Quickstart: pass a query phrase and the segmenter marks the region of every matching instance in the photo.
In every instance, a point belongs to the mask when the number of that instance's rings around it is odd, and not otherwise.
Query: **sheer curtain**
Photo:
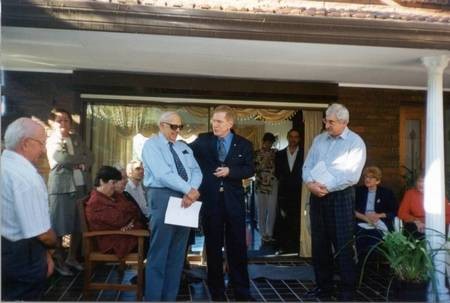
[[[304,201],[301,205],[301,210],[300,217],[301,215],[300,252],[300,256],[305,257],[311,257],[311,234],[310,229],[309,208],[309,204],[310,192],[303,183],[301,193],[301,201]],[[304,150],[304,154],[306,159],[307,154],[315,136],[316,136],[322,131],[322,125],[323,111],[311,111],[303,110],[304,128],[305,126]]]

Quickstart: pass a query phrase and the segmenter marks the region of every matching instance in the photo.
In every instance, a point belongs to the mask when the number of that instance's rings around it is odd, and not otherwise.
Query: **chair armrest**
[[[142,229],[139,229],[135,230],[130,230],[126,231],[114,230],[94,231],[83,232],[83,237],[86,238],[101,236],[112,235],[122,235],[126,236],[145,237],[149,237],[150,235],[149,231],[147,230]]]

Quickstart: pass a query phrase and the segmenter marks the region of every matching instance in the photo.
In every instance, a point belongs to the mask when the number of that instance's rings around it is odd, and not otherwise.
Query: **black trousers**
[[[1,241],[2,259],[2,301],[13,301],[17,300],[30,301],[39,301],[44,290],[46,280],[47,268],[47,259],[46,255],[47,251],[41,242],[35,238],[25,239],[17,241],[11,241],[3,237]]]
[[[224,281],[222,248],[224,247],[224,238],[225,240],[225,249],[228,265],[230,272],[230,281],[237,301],[246,301],[249,297],[249,279],[247,265],[247,253],[245,223],[245,211],[241,214],[231,214],[226,210],[223,192],[219,194],[220,211],[212,214],[206,214],[203,218],[203,224],[207,257],[208,279],[208,287],[213,299],[220,298],[224,295],[225,288]]]
[[[341,282],[340,285],[340,292],[351,292],[355,290],[356,270],[355,266],[353,242],[354,236],[354,221],[355,223],[354,206],[355,196],[353,187],[351,187],[340,191],[333,192],[321,198],[311,195],[310,208],[311,233],[312,243],[312,256],[317,286],[323,289],[329,289],[333,287],[333,281],[334,265],[338,265]]]

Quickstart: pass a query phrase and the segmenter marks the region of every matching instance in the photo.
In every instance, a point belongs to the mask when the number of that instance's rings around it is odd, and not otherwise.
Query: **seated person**
[[[397,209],[395,197],[393,193],[390,189],[380,186],[382,175],[381,169],[375,166],[371,166],[364,169],[363,174],[364,182],[364,186],[356,187],[355,195],[356,195],[355,203],[356,229],[356,245],[358,254],[364,253],[381,239],[384,231],[393,230],[393,224]]]
[[[404,229],[411,235],[417,238],[423,237],[425,233],[425,220],[424,199],[423,195],[424,183],[424,175],[420,174],[417,179],[415,188],[412,188],[406,191],[401,202],[400,207],[398,213],[398,217],[403,221],[404,225]],[[449,202],[447,198],[445,198],[445,202],[446,224],[450,224],[450,209]]]
[[[148,229],[149,218],[148,220],[148,218],[142,209],[141,206],[130,193],[126,191],[126,188],[129,180],[128,179],[128,175],[125,169],[119,165],[115,166],[115,168],[120,171],[122,178],[122,179],[116,182],[115,187],[115,191],[116,195],[120,195],[123,196],[131,203],[135,206],[138,207],[140,215],[140,220],[144,225],[144,229]]]
[[[109,166],[102,166],[99,170],[95,178],[94,184],[95,188],[91,191],[90,196],[85,206],[86,219],[90,230],[121,230],[123,231],[135,229],[145,229],[144,225],[140,220],[140,211],[138,207],[131,203],[121,194],[117,194],[115,190],[116,183],[122,179],[120,171],[113,167]],[[97,242],[99,250],[103,253],[115,253],[120,259],[137,248],[138,241],[136,237],[116,235],[97,237]]]

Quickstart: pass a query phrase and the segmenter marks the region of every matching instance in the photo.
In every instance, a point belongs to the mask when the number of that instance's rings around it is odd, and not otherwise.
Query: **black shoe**
[[[333,293],[332,289],[324,289],[317,287],[315,287],[307,292],[303,295],[303,299],[317,299],[315,298],[324,299],[331,298],[331,297]]]
[[[214,294],[216,295],[211,295],[211,301],[220,302],[227,302],[226,296],[223,294]]]
[[[352,302],[353,300],[353,292],[351,291],[341,291],[338,295],[338,301],[341,302]]]

